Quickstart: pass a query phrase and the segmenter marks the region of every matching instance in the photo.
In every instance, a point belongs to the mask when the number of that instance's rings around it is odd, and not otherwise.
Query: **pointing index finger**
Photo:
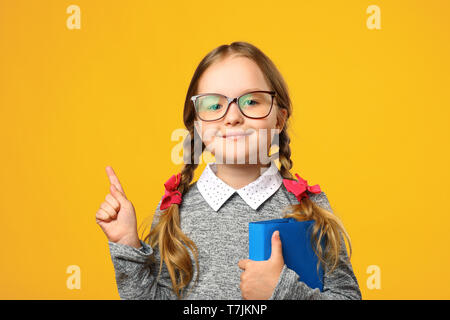
[[[112,167],[107,165],[106,170],[110,183],[114,185],[117,189],[123,193],[124,193],[124,191],[120,183],[118,178],[115,173]]]

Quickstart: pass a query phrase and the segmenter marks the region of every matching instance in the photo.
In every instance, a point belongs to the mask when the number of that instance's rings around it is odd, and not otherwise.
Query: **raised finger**
[[[117,176],[114,171],[112,167],[107,165],[106,170],[110,183],[115,185],[117,189],[123,193],[124,193],[124,191]]]

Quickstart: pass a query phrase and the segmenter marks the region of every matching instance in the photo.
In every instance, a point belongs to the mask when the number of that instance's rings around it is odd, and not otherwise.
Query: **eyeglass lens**
[[[270,111],[272,103],[272,96],[270,93],[262,92],[254,92],[242,96],[238,101],[238,104],[244,115],[253,118],[262,118],[267,116]],[[196,103],[196,109],[200,118],[204,120],[215,120],[220,118],[225,115],[228,103],[226,97],[216,94],[207,95],[198,97]]]

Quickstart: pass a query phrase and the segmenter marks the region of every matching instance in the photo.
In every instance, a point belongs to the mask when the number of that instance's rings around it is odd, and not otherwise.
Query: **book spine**
[[[264,261],[265,246],[264,235],[265,235],[264,230],[265,228],[264,224],[255,224],[249,223],[249,259],[257,261]]]
[[[262,260],[267,260],[270,258],[271,252],[271,236],[273,232],[273,230],[271,234],[269,226],[265,225],[264,224],[261,234],[263,238],[260,240],[264,243],[263,254]]]

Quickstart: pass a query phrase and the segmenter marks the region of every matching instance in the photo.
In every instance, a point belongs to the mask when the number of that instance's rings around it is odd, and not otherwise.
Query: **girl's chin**
[[[246,159],[248,159],[248,156],[245,156],[245,157],[241,155],[240,156],[227,154],[227,155],[222,157],[219,155],[215,155],[215,157],[216,163],[221,164],[247,164],[250,162]]]
[[[250,148],[245,148],[241,150],[237,150],[234,148],[228,148],[225,150],[222,148],[216,148],[218,149],[208,150],[215,158],[217,163],[230,164],[234,164],[238,163],[243,164],[255,164],[257,163],[256,159],[257,151]],[[248,155],[253,155],[252,158]],[[248,160],[251,158],[253,161]]]

